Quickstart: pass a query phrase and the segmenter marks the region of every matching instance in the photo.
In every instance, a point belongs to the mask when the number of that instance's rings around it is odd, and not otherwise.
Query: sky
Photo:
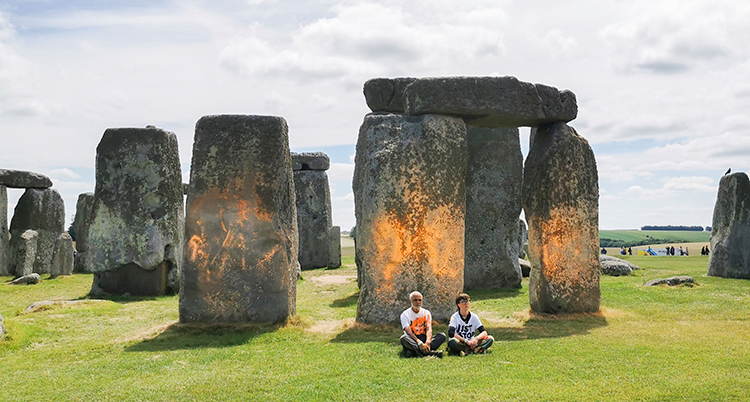
[[[275,115],[286,118],[292,152],[323,151],[331,157],[330,179],[334,224],[346,231],[355,225],[351,180],[358,130],[368,109],[361,91],[364,81],[377,77],[507,76],[574,91],[578,102],[578,117],[569,123],[594,149],[599,173],[600,229],[637,229],[644,225],[710,225],[720,177],[730,166],[734,172],[750,170],[750,1],[703,1],[675,0],[467,1],[457,7],[455,1],[239,0],[124,1],[78,0],[0,1],[0,168],[33,171],[49,176],[65,201],[67,226],[74,216],[77,194],[94,191],[96,146],[107,128],[156,126],[177,133],[183,176],[188,181],[195,123],[201,116],[217,114]],[[8,189],[9,219],[22,190]],[[528,153],[528,129],[521,129],[522,152]]]

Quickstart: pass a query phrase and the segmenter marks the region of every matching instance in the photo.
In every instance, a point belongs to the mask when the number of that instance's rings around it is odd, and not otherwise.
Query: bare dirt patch
[[[334,334],[338,332],[339,328],[345,324],[345,320],[328,320],[324,321],[318,321],[311,327],[305,330],[310,333],[325,334]]]
[[[170,322],[170,323],[154,325],[146,328],[140,329],[134,332],[125,335],[119,340],[124,342],[149,340],[155,338],[162,333],[168,329],[172,325],[177,323],[175,322]]]
[[[353,280],[356,280],[356,276],[352,275],[321,275],[309,278],[318,285],[324,286],[327,285],[338,285],[345,284]]]

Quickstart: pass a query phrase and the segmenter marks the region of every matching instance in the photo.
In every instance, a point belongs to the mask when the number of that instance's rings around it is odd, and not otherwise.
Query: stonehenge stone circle
[[[64,202],[58,191],[50,188],[27,188],[17,203],[10,226],[10,232],[11,238],[20,235],[30,228],[38,233],[35,258],[33,272],[40,273],[49,273],[55,239],[64,231],[65,217]]]
[[[11,275],[10,268],[11,263],[7,214],[7,190],[5,185],[0,184],[0,276],[4,276]]]
[[[161,295],[177,292],[179,285],[179,273],[182,262],[184,221],[182,183],[177,138],[174,132],[153,128],[110,128],[105,131],[97,147],[96,166],[96,184],[92,215],[88,233],[88,248],[86,252],[91,260],[94,277],[91,294],[101,294]]]
[[[713,220],[710,241],[711,252],[709,256],[708,275],[726,278],[750,279],[750,248],[748,244],[750,240],[750,181],[745,173],[739,172],[723,176],[720,181],[718,193],[713,215]]]
[[[330,230],[329,239],[329,246],[328,261],[327,268],[338,268],[342,266],[341,259],[341,232],[339,226],[332,226]]]
[[[33,273],[36,254],[37,250],[38,232],[30,229],[18,235],[12,237],[10,241],[11,255],[12,262],[11,269],[16,278],[25,276]]]
[[[518,128],[496,129],[467,126],[468,162],[466,177],[466,207],[464,289],[491,289],[520,287],[522,279],[522,273],[518,262],[519,248],[518,217],[521,211],[521,188],[523,163]]]
[[[88,192],[79,194],[77,201],[75,219],[74,217],[73,228],[75,233],[76,253],[74,260],[74,272],[84,272],[89,273],[94,272],[92,259],[90,258],[89,247],[89,230],[93,219],[94,193]]]
[[[0,169],[0,185],[4,185],[11,188],[40,188],[40,189],[52,187],[52,182],[50,178],[41,174],[33,172],[16,170]]]
[[[577,101],[573,92],[566,90],[561,91],[546,85],[523,82],[513,77],[450,77],[417,79],[404,88],[404,110],[406,114],[414,115],[425,114],[440,114],[460,116],[464,118],[467,124],[484,127],[513,127],[528,126],[533,127],[547,123],[572,121],[577,115]]]
[[[54,245],[53,255],[51,263],[50,274],[51,277],[55,277],[63,275],[70,275],[73,273],[74,263],[74,254],[73,241],[71,237],[68,233],[62,233],[57,238]]]
[[[415,81],[416,78],[407,78],[376,78],[366,81],[364,85],[363,90],[367,105],[374,112],[391,112],[404,113],[404,105],[403,96],[406,86]]]
[[[357,147],[353,185],[356,221],[356,249],[360,289],[356,321],[369,324],[395,322],[408,304],[408,293],[419,290],[425,298],[424,306],[431,311],[435,320],[446,320],[455,310],[455,296],[463,290],[464,262],[465,183],[467,160],[466,128],[463,120],[455,117],[434,115],[406,116],[395,114],[367,114],[360,129]]]
[[[531,132],[530,149],[525,163],[523,183],[523,202],[525,214],[529,227],[529,255],[532,267],[530,275],[529,296],[532,311],[540,313],[574,313],[599,311],[601,295],[599,283],[600,271],[598,240],[598,174],[593,152],[587,141],[566,124],[559,122],[533,128]]]
[[[296,283],[298,268],[298,244],[294,184],[286,121],[282,117],[241,115],[203,116],[196,124],[185,230],[186,243],[179,301],[180,322],[228,323],[235,322],[279,322],[294,314],[296,309]]]
[[[321,152],[314,153],[292,153],[292,162],[296,200],[297,219],[299,239],[299,263],[301,269],[310,269],[324,267],[328,265],[329,245],[329,234],[332,223],[331,201],[328,177],[325,171],[331,165],[328,156]]]

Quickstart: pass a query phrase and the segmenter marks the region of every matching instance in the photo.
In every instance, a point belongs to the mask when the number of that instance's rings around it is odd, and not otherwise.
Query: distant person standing
[[[631,247],[628,247],[628,255],[632,255],[632,251]]]
[[[671,255],[674,256],[675,254],[675,250],[674,246],[671,246]]]
[[[607,254],[607,250],[603,247],[601,249],[601,254]]]
[[[684,251],[681,245],[679,248],[679,252],[680,256],[683,256],[684,255]]]

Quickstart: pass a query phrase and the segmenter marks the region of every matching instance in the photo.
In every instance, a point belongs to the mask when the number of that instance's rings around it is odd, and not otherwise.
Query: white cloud
[[[62,180],[67,179],[78,179],[82,177],[80,175],[67,168],[60,169],[54,169],[49,172],[49,178]]]

